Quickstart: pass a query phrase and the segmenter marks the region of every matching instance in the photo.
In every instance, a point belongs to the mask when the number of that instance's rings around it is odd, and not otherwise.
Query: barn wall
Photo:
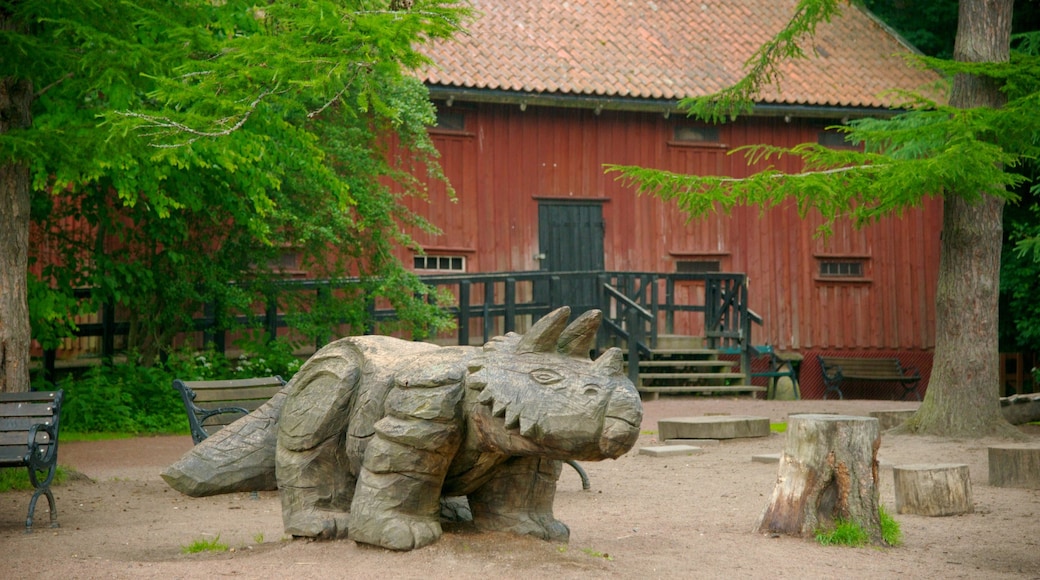
[[[938,266],[941,201],[929,200],[922,207],[858,230],[840,222],[829,239],[815,236],[822,219],[812,213],[803,219],[791,204],[761,212],[758,208],[737,207],[727,215],[711,215],[688,222],[675,206],[652,197],[639,196],[604,173],[603,164],[630,164],[688,173],[745,176],[751,172],[741,154],[726,154],[741,145],[764,143],[790,145],[815,140],[827,122],[807,119],[751,118],[720,126],[720,143],[678,144],[672,141],[674,126],[689,120],[657,114],[534,107],[482,104],[458,104],[450,110],[466,115],[464,131],[433,133],[445,172],[455,189],[457,200],[451,203],[442,188],[432,187],[429,204],[413,201],[411,207],[445,230],[442,236],[416,235],[428,252],[466,255],[468,272],[538,270],[538,199],[553,198],[604,200],[606,269],[675,272],[677,260],[702,259],[720,260],[723,271],[744,272],[750,277],[750,307],[764,317],[765,325],[754,329],[755,344],[769,343],[783,350],[930,350],[934,345],[934,297]],[[819,259],[849,257],[865,258],[864,278],[857,281],[820,280]],[[775,165],[790,172],[801,169],[796,160],[780,159]]]

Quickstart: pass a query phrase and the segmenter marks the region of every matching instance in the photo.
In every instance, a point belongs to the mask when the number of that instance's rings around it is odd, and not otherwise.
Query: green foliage
[[[787,425],[784,421],[780,423],[770,423],[770,431],[774,433],[783,433],[787,431]]]
[[[27,469],[23,467],[15,468],[0,468],[0,493],[15,490],[32,490],[34,489],[29,479]],[[52,484],[53,485],[59,485],[65,482],[68,477],[68,469],[58,464]]]
[[[251,342],[247,339],[240,344],[251,349],[230,360],[216,352],[183,350],[174,352],[167,361],[146,365],[136,362],[133,356],[126,364],[96,366],[79,376],[67,376],[57,386],[65,390],[65,402],[62,409],[62,430],[78,433],[185,433],[188,425],[183,404],[179,395],[171,386],[175,378],[186,380],[215,380],[277,375],[288,381],[302,364],[292,353],[291,345],[283,341],[267,342]]]
[[[1018,206],[1012,206],[1005,209],[1005,243],[1001,258],[1001,272],[1000,276],[1001,300],[1000,334],[1001,350],[1005,352],[1040,351],[1040,304],[1036,299],[1036,285],[1040,275],[1040,204],[1032,202]]]
[[[224,552],[230,550],[227,544],[220,542],[220,536],[218,535],[212,539],[196,539],[186,546],[182,546],[181,552],[185,554],[192,554],[204,552]]]
[[[448,37],[460,30],[472,12],[464,2],[417,0],[410,10],[393,10],[382,0],[302,3],[190,0],[173,4],[157,0],[87,4],[66,0],[0,1],[0,11],[11,25],[0,27],[0,41],[6,48],[0,77],[25,79],[38,89],[31,128],[0,133],[0,164],[17,160],[31,164],[33,180],[34,259],[49,268],[31,289],[34,336],[50,345],[66,333],[78,307],[94,311],[100,303],[113,302],[131,313],[129,344],[146,364],[171,346],[173,335],[191,327],[190,319],[212,304],[222,328],[234,328],[233,320],[267,297],[284,273],[268,267],[290,252],[321,277],[360,276],[406,282],[390,300],[403,303],[404,326],[436,329],[446,324],[443,314],[425,303],[421,284],[393,258],[393,247],[411,243],[404,226],[435,229],[405,207],[404,197],[425,195],[425,182],[410,176],[401,162],[425,164],[432,179],[443,179],[426,129],[434,114],[426,90],[411,72],[429,64],[419,50],[428,40]],[[364,304],[377,298],[365,293],[345,322],[361,328],[370,323]],[[60,288],[96,287],[92,304],[78,305]],[[312,337],[328,332],[342,316],[310,319]]]

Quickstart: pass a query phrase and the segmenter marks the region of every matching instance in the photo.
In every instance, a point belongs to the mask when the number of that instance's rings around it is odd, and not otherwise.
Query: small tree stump
[[[759,520],[758,527],[759,532],[801,536],[812,535],[818,530],[833,530],[839,520],[856,523],[862,527],[874,544],[883,545],[880,526],[877,452],[880,445],[880,438],[877,419],[842,415],[801,414],[790,416],[785,447],[779,463],[777,482],[770,501]]]
[[[973,512],[973,500],[968,466],[963,464],[913,464],[893,467],[894,482],[897,512],[929,516],[948,516]]]
[[[1018,487],[1040,489],[1040,445],[1035,444],[1017,444],[994,446],[988,448],[989,478],[990,485],[998,487]]]

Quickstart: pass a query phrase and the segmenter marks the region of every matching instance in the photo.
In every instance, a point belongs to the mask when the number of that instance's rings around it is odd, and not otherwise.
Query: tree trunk
[[[28,164],[15,162],[0,163],[0,392],[20,392],[29,390],[29,348],[31,337],[27,297],[28,242],[30,219],[30,178]],[[16,129],[29,127],[31,123],[32,84],[28,81],[11,77],[0,78],[0,134]],[[8,22],[0,17],[0,28],[7,28]]]
[[[939,275],[936,298],[936,341],[934,362],[926,396],[918,412],[903,425],[905,430],[942,436],[975,437],[1016,434],[1000,413],[999,394],[997,330],[1003,199],[987,196],[977,202],[967,202],[961,196],[971,192],[946,192],[945,200]],[[963,62],[1008,62],[1013,0],[961,0],[954,58]],[[955,77],[950,104],[962,108],[1003,106],[1005,99],[997,83],[992,80],[961,74]]]
[[[758,525],[758,531],[768,534],[775,533],[798,536],[812,535],[818,530],[833,531],[839,521],[852,522],[859,525],[876,545],[883,545],[880,520],[877,453],[880,443],[878,421],[872,418],[837,415],[803,414],[790,416],[785,446],[778,470],[777,482],[769,504],[761,516]]]

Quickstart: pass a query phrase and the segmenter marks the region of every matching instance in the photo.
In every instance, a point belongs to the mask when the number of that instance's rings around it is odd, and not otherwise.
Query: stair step
[[[738,361],[712,360],[639,360],[640,367],[698,367],[711,368],[732,367],[738,365]]]
[[[704,342],[704,338],[699,336],[679,335],[659,334],[657,338],[657,346],[662,348],[681,349],[696,349],[703,348]]]
[[[766,391],[766,387],[755,386],[751,385],[732,385],[720,386],[691,385],[687,386],[638,386],[640,392],[668,393],[709,392],[724,392],[728,393],[741,392],[762,392]]]
[[[658,372],[652,373],[641,373],[639,375],[641,379],[734,379],[746,379],[746,376],[742,373],[725,372],[705,373],[662,373]]]
[[[665,355],[672,356],[679,355],[702,356],[718,356],[718,351],[714,349],[696,348],[654,348],[652,351],[652,356],[660,356]]]

